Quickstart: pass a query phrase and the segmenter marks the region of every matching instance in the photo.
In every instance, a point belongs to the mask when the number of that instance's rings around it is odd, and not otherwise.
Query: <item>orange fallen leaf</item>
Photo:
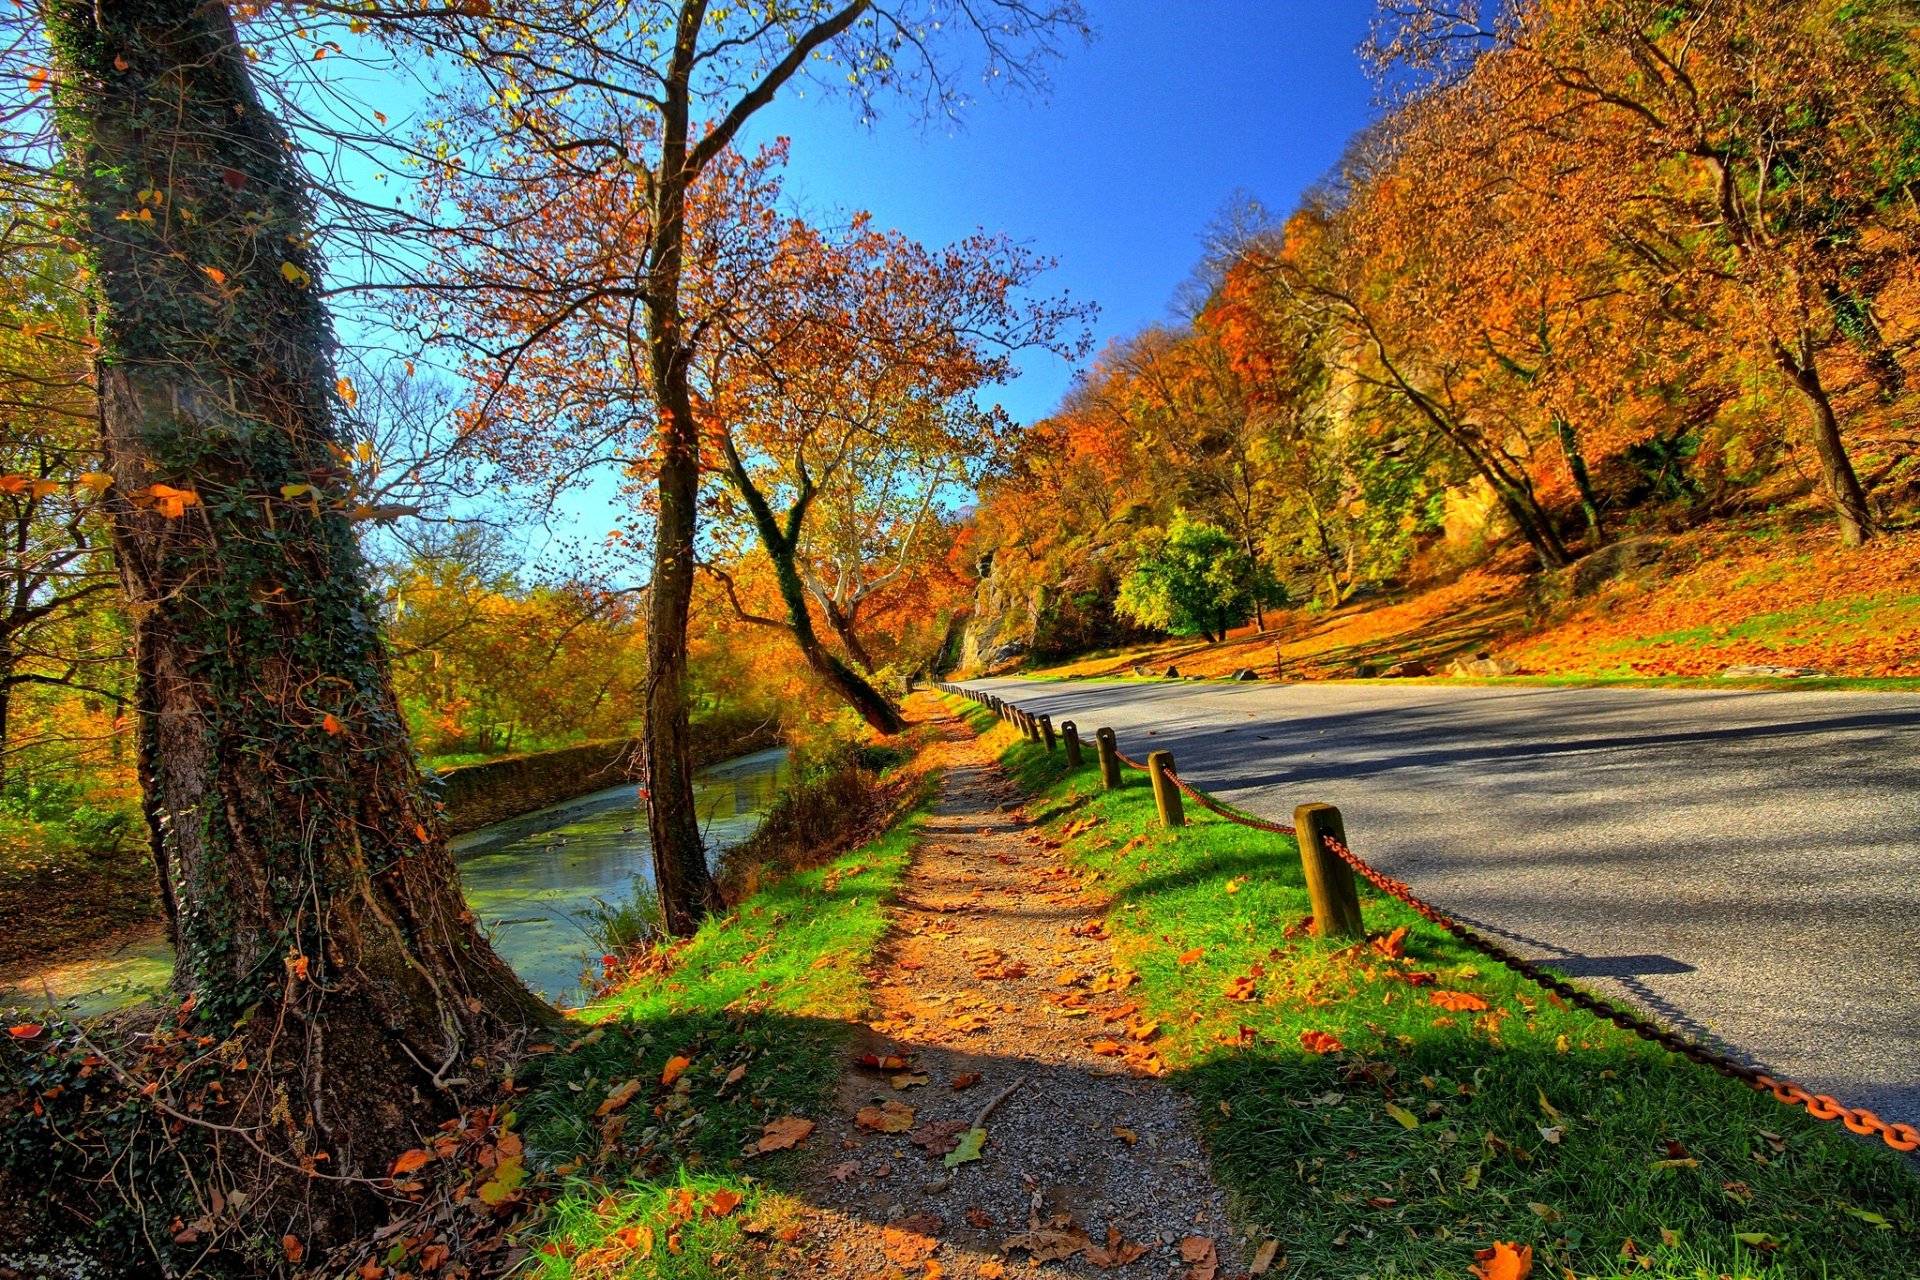
[[[286,1260],[290,1263],[299,1264],[304,1256],[304,1245],[299,1238],[291,1234],[283,1235],[281,1243]]]
[[[1491,1248],[1477,1251],[1475,1255],[1476,1264],[1470,1268],[1471,1274],[1481,1280],[1527,1280],[1532,1272],[1532,1259],[1531,1246],[1496,1242]]]
[[[1310,1053],[1322,1055],[1333,1053],[1342,1050],[1344,1046],[1337,1036],[1323,1031],[1309,1030],[1301,1033],[1300,1041],[1303,1047]]]
[[[1454,991],[1437,991],[1430,993],[1430,1002],[1435,1006],[1453,1012],[1471,1012],[1487,1010],[1490,1006],[1484,998],[1470,993]]]
[[[769,1122],[764,1128],[762,1136],[755,1145],[755,1150],[762,1153],[790,1149],[806,1138],[815,1127],[813,1121],[790,1116]]]
[[[1184,952],[1177,958],[1177,963],[1182,966],[1188,966],[1200,960],[1205,954],[1204,948],[1197,947]]]
[[[670,1086],[674,1084],[691,1064],[691,1060],[686,1057],[677,1055],[670,1058],[664,1066],[661,1076],[660,1081],[663,1086]]]
[[[634,1098],[639,1091],[641,1086],[637,1079],[630,1079],[612,1090],[595,1112],[595,1116],[605,1116],[624,1106]]]
[[[24,1023],[11,1026],[8,1031],[11,1036],[22,1039],[30,1039],[38,1037],[44,1030],[44,1025],[35,1023]]]
[[[983,1077],[978,1073],[966,1072],[952,1076],[951,1087],[957,1091],[969,1088],[979,1083]]]
[[[391,1175],[399,1176],[418,1170],[435,1158],[432,1153],[421,1149],[412,1149],[401,1154],[393,1163],[390,1170]]]
[[[740,1194],[729,1189],[723,1189],[714,1193],[707,1206],[707,1215],[712,1218],[728,1217],[742,1202],[743,1198]]]
[[[855,1116],[856,1126],[874,1131],[888,1133],[900,1133],[912,1128],[915,1115],[914,1109],[896,1101],[889,1101],[876,1106],[863,1107]]]
[[[1256,980],[1249,976],[1232,978],[1226,985],[1225,992],[1228,999],[1236,1001],[1242,1001],[1251,1000],[1256,995]]]
[[[322,720],[322,729],[330,735],[340,734],[342,726],[336,717],[331,713],[327,713]]]
[[[1402,958],[1405,954],[1405,941],[1409,931],[1407,925],[1398,927],[1385,936],[1373,939],[1372,948],[1382,956],[1392,959]]]

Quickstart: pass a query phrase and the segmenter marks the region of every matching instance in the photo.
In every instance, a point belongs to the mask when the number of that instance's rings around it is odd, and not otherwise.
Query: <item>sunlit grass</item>
[[[1533,1245],[1537,1277],[1848,1277],[1911,1280],[1920,1237],[1920,1180],[1897,1158],[1568,1007],[1379,895],[1362,892],[1367,924],[1376,935],[1406,926],[1405,961],[1297,934],[1309,907],[1293,841],[1234,825],[1188,806],[1188,828],[1160,830],[1143,775],[1129,773],[1125,790],[1103,793],[1093,764],[1068,777],[1063,760],[998,729],[1005,763],[1033,796],[1028,809],[1115,901],[1107,923],[1121,960],[1141,975],[1131,994],[1159,1022],[1172,1082],[1193,1096],[1217,1172],[1255,1228],[1280,1240],[1293,1277],[1466,1277],[1475,1250],[1502,1239]],[[1488,1010],[1449,1012],[1431,1002],[1436,990],[1484,998]],[[1306,1052],[1302,1035],[1332,1034],[1345,1048],[1327,1055]],[[1251,977],[1253,999],[1230,999],[1230,983]],[[994,725],[990,712],[969,709],[976,726]],[[1407,973],[1433,975],[1430,985],[1410,985]]]
[[[547,1277],[656,1277],[686,1280],[753,1273],[760,1250],[796,1210],[776,1189],[798,1168],[798,1154],[745,1155],[770,1120],[817,1114],[839,1077],[852,1022],[866,1007],[865,964],[888,927],[884,905],[899,883],[930,808],[934,779],[927,777],[903,820],[879,837],[821,867],[801,872],[755,894],[730,915],[711,921],[661,969],[636,971],[582,1016],[596,1025],[579,1044],[542,1057],[521,1110],[529,1147],[561,1170],[565,1185],[529,1238],[531,1274]],[[629,1079],[641,1085],[632,1102],[612,1113],[627,1118],[610,1139],[600,1104]]]

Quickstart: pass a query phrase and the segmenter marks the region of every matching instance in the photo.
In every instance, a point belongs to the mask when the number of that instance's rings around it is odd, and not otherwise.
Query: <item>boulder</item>
[[[1830,673],[1815,668],[1759,664],[1732,665],[1721,672],[1721,678],[1764,678],[1787,679],[1830,678]]]
[[[1385,678],[1407,678],[1431,676],[1431,670],[1427,665],[1418,661],[1409,660],[1395,663],[1387,668],[1382,674]]]
[[[1241,668],[1236,670],[1231,674],[1230,679],[1236,682],[1243,682],[1256,681],[1260,678],[1255,671],[1249,668]]]
[[[1509,659],[1493,657],[1484,652],[1471,658],[1465,657],[1456,658],[1448,667],[1448,672],[1455,677],[1485,678],[1511,676],[1518,672],[1518,664]]]
[[[1369,661],[1362,661],[1355,664],[1352,674],[1354,678],[1363,679],[1375,678],[1379,673],[1378,665]]]
[[[1181,679],[1181,674],[1176,666],[1169,665],[1162,674],[1162,678],[1170,680]]]

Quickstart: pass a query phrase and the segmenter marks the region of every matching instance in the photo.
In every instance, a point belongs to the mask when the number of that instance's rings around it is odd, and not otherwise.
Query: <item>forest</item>
[[[958,674],[1206,647],[1253,636],[1264,675],[1275,638],[1423,598],[1493,574],[1529,608],[1510,641],[1542,628],[1541,605],[1610,547],[1785,569],[1755,590],[1795,605],[1881,590],[1874,643],[1818,649],[1832,676],[1920,676],[1920,534],[1920,17],[1902,0],[1382,2],[1361,52],[1382,105],[1327,175],[1285,211],[1240,198],[1222,209],[1164,320],[1096,345],[1100,317],[1013,228],[926,244],[857,210],[820,211],[788,189],[792,142],[743,142],[774,96],[805,86],[858,112],[955,113],[983,76],[1036,99],[1097,18],[1073,0],[830,0],[715,6],[700,0],[470,0],[418,6],[45,0],[0,16],[0,889],[18,935],[0,947],[0,977],[90,938],[157,931],[177,953],[171,1000],[112,1050],[40,1017],[14,1026],[0,1066],[0,1237],[47,1210],[115,1274],[290,1273],[309,1263],[398,1276],[378,1232],[402,1222],[419,1274],[494,1274],[521,1176],[482,1178],[495,1217],[445,1236],[390,1193],[434,1129],[519,1169],[511,1063],[593,1038],[520,983],[463,900],[436,778],[451,767],[632,737],[662,955],[728,918],[771,871],[717,880],[693,797],[703,745],[776,733],[820,791],[789,823],[826,822],[859,743],[873,762],[921,747],[915,687]],[[1073,388],[1049,415],[1020,422],[995,397],[1026,359],[1073,361]],[[1720,588],[1670,625],[1725,624]]]

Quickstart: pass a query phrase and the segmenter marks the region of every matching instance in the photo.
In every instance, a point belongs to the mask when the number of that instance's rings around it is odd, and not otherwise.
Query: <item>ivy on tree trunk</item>
[[[222,1117],[293,1179],[285,1189],[320,1236],[358,1230],[380,1206],[340,1175],[376,1177],[437,1118],[455,1112],[462,1086],[525,1028],[557,1019],[487,945],[463,899],[441,821],[423,785],[388,676],[388,660],[356,538],[340,496],[341,460],[331,322],[318,296],[309,198],[284,132],[257,96],[227,8],[194,0],[61,0],[47,14],[61,64],[55,107],[97,299],[99,428],[111,486],[104,497],[117,563],[136,623],[142,781],[178,957],[174,983],[209,1036],[240,1038],[250,1068]]]

